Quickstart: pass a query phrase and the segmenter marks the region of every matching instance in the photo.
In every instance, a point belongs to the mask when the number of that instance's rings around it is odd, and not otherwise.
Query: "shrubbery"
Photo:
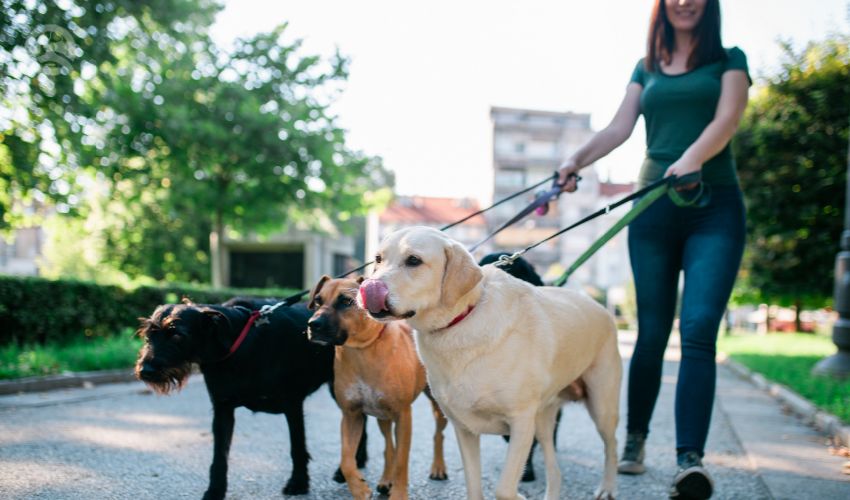
[[[113,335],[127,328],[135,328],[138,324],[138,318],[149,316],[158,304],[179,302],[184,296],[198,303],[219,303],[235,296],[280,297],[291,295],[295,291],[287,289],[212,289],[195,285],[143,286],[133,289],[73,280],[51,280],[29,277],[0,276],[0,345],[14,343],[19,345],[26,344],[55,342],[64,343],[80,337],[104,337]]]

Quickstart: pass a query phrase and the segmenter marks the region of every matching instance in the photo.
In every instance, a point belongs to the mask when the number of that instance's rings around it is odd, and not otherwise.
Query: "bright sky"
[[[491,105],[591,113],[593,129],[601,130],[615,113],[635,63],[643,55],[652,0],[565,1],[543,0],[434,0],[416,2],[393,0],[308,0],[294,1],[228,0],[213,29],[214,38],[223,43],[289,22],[289,37],[304,39],[304,53],[331,54],[336,47],[352,59],[349,82],[334,107],[341,125],[347,129],[350,147],[383,157],[386,166],[396,172],[396,191],[401,194],[489,198],[491,190],[491,126],[489,111]],[[850,2],[846,0],[721,0],[724,46],[740,46],[748,56],[752,75],[768,74],[780,61],[779,39],[791,40],[797,48],[809,40],[821,39],[828,31],[850,31]],[[615,181],[634,181],[645,149],[642,119],[629,142],[596,164],[599,172]]]

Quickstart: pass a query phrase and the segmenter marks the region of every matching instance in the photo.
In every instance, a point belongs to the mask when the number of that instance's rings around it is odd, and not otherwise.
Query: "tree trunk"
[[[803,331],[802,325],[801,318],[802,305],[800,299],[795,299],[795,329],[797,333],[802,333]]]
[[[215,220],[214,218],[213,229],[210,235],[210,248],[212,272],[212,285],[215,287],[225,287],[222,249],[223,229],[223,217],[221,208],[216,207]]]
[[[770,306],[768,303],[767,308],[765,315],[765,321],[766,333],[772,333],[773,331],[773,324],[771,315],[770,310]]]

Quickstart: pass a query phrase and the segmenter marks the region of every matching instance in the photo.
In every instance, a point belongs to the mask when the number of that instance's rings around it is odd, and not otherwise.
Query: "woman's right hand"
[[[559,174],[558,183],[561,187],[561,192],[573,192],[577,190],[578,171],[582,168],[572,159],[567,159],[559,168]]]

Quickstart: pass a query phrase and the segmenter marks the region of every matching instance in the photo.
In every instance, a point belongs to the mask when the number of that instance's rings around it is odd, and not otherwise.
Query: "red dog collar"
[[[453,320],[452,318],[451,322],[446,326],[440,329],[443,330],[447,329],[455,325],[461,321],[471,313],[475,306],[475,305],[470,304],[466,310],[457,316]]]
[[[251,328],[257,319],[261,315],[260,311],[254,310],[251,314],[242,330],[237,338],[231,346],[227,355],[226,355],[219,361],[224,361],[234,354],[238,349],[246,337]]]

